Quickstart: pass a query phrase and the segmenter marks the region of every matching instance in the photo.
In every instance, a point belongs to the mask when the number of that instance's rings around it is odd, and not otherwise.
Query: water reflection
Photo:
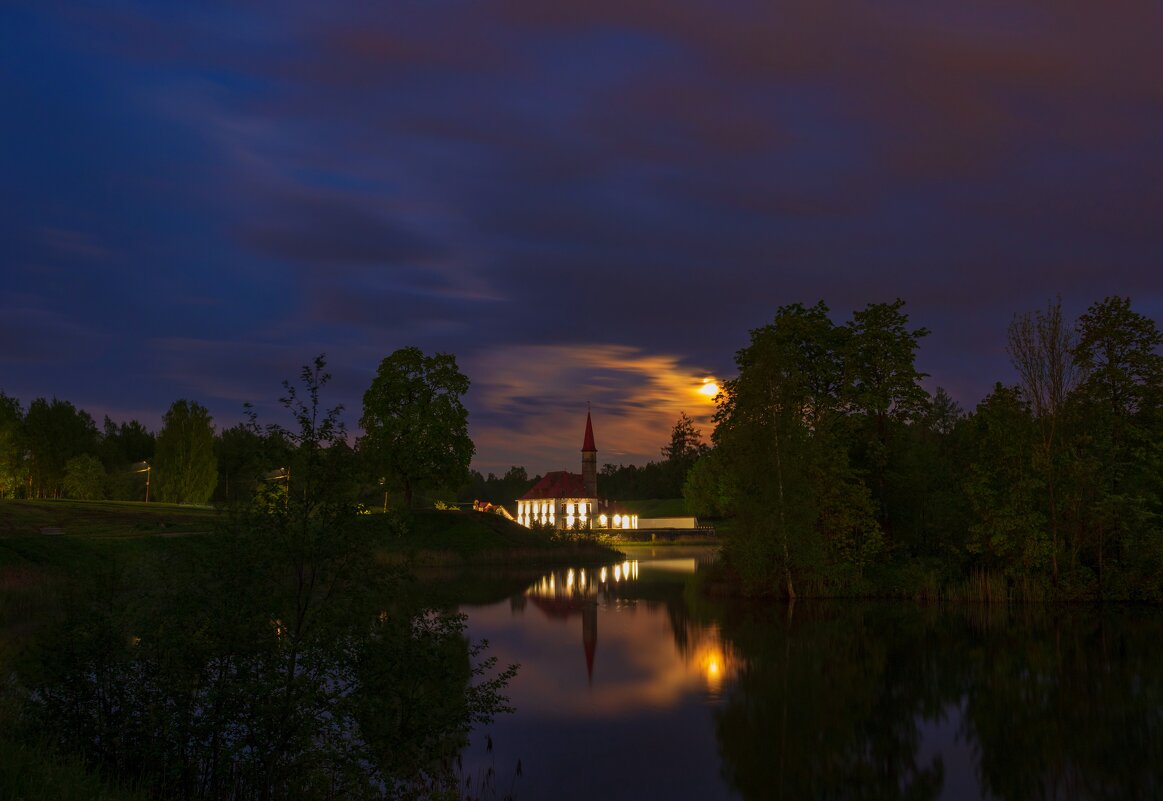
[[[509,690],[518,712],[489,727],[498,751],[488,757],[499,772],[521,760],[524,770],[515,795],[528,798],[825,799],[1143,799],[1163,797],[1163,625],[1157,609],[927,607],[887,603],[799,603],[793,608],[710,603],[698,589],[698,561],[663,553],[661,560],[643,556],[601,569],[549,570],[505,603],[467,608],[473,637],[488,637],[501,660],[522,662],[522,671]]]
[[[688,677],[693,674],[701,676],[709,693],[717,696],[734,667],[734,661],[723,643],[716,624],[694,624],[689,618],[680,597],[648,600],[647,586],[640,582],[643,563],[638,559],[627,559],[618,564],[596,567],[567,567],[548,571],[509,603],[514,613],[524,612],[526,602],[530,603],[548,619],[566,621],[580,616],[582,649],[584,654],[588,682],[592,687],[598,636],[599,606],[633,608],[640,600],[653,612],[661,603],[671,627],[674,646]],[[652,559],[645,563],[648,582],[656,585],[669,583],[681,588],[681,580],[696,574],[697,560],[692,558]],[[687,682],[677,682],[674,686],[682,686]]]

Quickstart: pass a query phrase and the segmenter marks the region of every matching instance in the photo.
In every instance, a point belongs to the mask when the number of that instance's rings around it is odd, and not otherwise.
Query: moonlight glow
[[[706,378],[699,390],[699,393],[709,398],[713,398],[720,392],[720,388],[715,380],[711,378]]]

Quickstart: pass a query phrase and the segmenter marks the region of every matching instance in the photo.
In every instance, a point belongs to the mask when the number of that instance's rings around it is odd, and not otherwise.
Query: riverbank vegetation
[[[902,302],[869,305],[843,324],[834,324],[825,305],[781,307],[771,324],[751,332],[751,342],[737,354],[738,377],[725,383],[718,402],[712,451],[699,460],[686,479],[687,501],[698,514],[731,518],[733,531],[725,547],[726,586],[754,595],[879,595],[929,598],[1162,600],[1163,594],[1163,340],[1154,321],[1132,310],[1128,299],[1110,298],[1093,305],[1073,324],[1063,318],[1059,303],[1015,317],[1008,330],[1008,349],[1019,381],[1009,386],[1000,384],[968,414],[941,388],[930,396],[913,361],[925,329],[910,329]]]
[[[261,429],[284,446],[292,482],[263,481],[244,499],[223,510],[89,508],[108,519],[82,535],[84,516],[76,507],[9,501],[12,534],[0,540],[0,600],[4,683],[0,705],[0,751],[10,753],[0,783],[15,798],[44,798],[36,779],[59,766],[80,772],[62,792],[163,798],[445,798],[460,781],[454,761],[472,727],[509,708],[502,692],[517,667],[497,665],[480,644],[467,640],[462,616],[410,592],[406,568],[385,555],[409,522],[382,515],[374,526],[354,502],[339,410],[321,407],[319,396],[328,379],[321,361],[303,371],[300,387],[287,386],[284,404],[295,422]],[[131,518],[169,521],[169,514],[185,529],[171,538],[152,526],[124,531]],[[31,525],[41,533],[20,534]]]
[[[915,358],[928,330],[910,327],[903,301],[871,304],[838,323],[824,304],[783,306],[737,355],[738,376],[723,383],[709,448],[684,414],[658,459],[645,465],[604,465],[599,483],[603,497],[621,501],[684,496],[685,512],[713,522],[725,541],[724,585],[757,596],[847,595],[934,598],[1116,599],[1163,600],[1163,363],[1158,326],[1122,297],[1097,301],[1075,321],[1065,320],[1059,302],[1015,316],[1006,334],[1016,382],[998,384],[968,412],[940,387],[930,394]],[[215,470],[205,460],[210,422],[198,405],[176,402],[157,438],[137,422],[96,424],[67,401],[36,399],[25,412],[16,400],[0,393],[0,497],[144,498],[151,485],[166,496],[176,484],[158,473],[178,462],[163,455],[189,446],[200,453],[198,490],[177,493],[186,500],[208,493],[220,509],[247,502],[268,490],[291,494],[309,492],[297,474],[295,442],[279,430],[248,423],[214,436]],[[343,480],[347,500],[375,510],[448,506],[453,498],[510,504],[539,479],[516,465],[501,477],[471,472],[462,395],[469,386],[452,357],[405,348],[386,358],[364,400],[365,437],[335,440],[322,457]],[[517,536],[489,530],[479,541],[454,535],[461,525],[451,517],[432,527],[418,517],[413,531],[429,538],[438,561],[459,548],[481,559],[489,538]],[[402,536],[401,547],[423,546]]]

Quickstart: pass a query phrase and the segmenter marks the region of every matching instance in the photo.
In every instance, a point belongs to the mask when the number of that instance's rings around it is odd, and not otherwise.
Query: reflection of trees
[[[101,576],[76,592],[58,629],[42,643],[39,673],[27,677],[38,693],[31,709],[41,729],[66,750],[81,753],[104,770],[168,798],[385,797],[400,789],[406,797],[421,797],[424,788],[443,783],[472,723],[505,708],[498,691],[509,674],[484,678],[492,665],[465,641],[461,616],[402,606],[389,586],[317,611],[320,617],[304,636],[296,638],[287,618],[271,617],[279,599],[231,587],[172,555],[143,573]]]
[[[983,633],[973,660],[973,674],[966,688],[965,735],[980,744],[980,771],[982,783],[1001,799],[1153,799],[1163,797],[1163,631],[1156,610],[1115,609],[1099,614],[1087,609],[1069,608],[1050,614],[1022,614],[1023,619],[993,620]]]
[[[727,610],[723,620],[724,637],[739,655],[739,674],[716,718],[725,778],[746,798],[933,799],[943,791],[944,767],[940,758],[921,759],[921,721],[961,714],[961,731],[976,759],[982,790],[1004,799],[1142,799],[1163,797],[1163,626],[1147,612],[1031,609],[985,613],[978,607],[941,612],[902,605],[796,605],[793,616],[785,610]]]
[[[400,591],[401,577],[378,559],[375,530],[362,524],[347,494],[353,462],[336,410],[319,409],[319,391],[328,380],[322,356],[302,371],[302,395],[286,383],[283,404],[292,412],[298,430],[270,427],[267,433],[292,445],[287,475],[295,475],[294,492],[261,489],[257,497],[234,508],[222,532],[169,543],[169,547],[81,583],[56,632],[43,643],[39,670],[29,670],[30,714],[61,749],[82,754],[97,767],[160,798],[203,799],[421,798],[453,790],[452,761],[472,726],[506,707],[500,692],[514,668],[485,679],[494,665],[465,641],[463,617],[438,611]]]
[[[812,798],[821,799],[893,798],[934,799],[942,787],[943,767],[939,759],[920,765],[917,757],[920,738],[916,718],[922,711],[939,708],[937,687],[916,680],[926,656],[915,639],[900,636],[908,618],[895,621],[853,608],[797,608],[794,616],[784,610],[753,612],[724,622],[725,635],[742,656],[737,682],[717,716],[717,730],[726,779],[747,798]]]

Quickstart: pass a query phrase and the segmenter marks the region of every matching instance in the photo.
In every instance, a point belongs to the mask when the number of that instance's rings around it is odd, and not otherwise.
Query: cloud
[[[492,454],[492,461],[479,460],[484,471],[502,472],[509,464],[526,465],[531,473],[559,469],[578,470],[587,401],[591,405],[600,463],[643,463],[660,459],[660,448],[669,441],[670,430],[683,410],[709,435],[712,407],[707,398],[697,392],[707,374],[672,355],[648,353],[630,346],[569,344],[536,346],[515,345],[476,355],[466,368],[478,376],[469,395],[471,432],[480,454]]]

